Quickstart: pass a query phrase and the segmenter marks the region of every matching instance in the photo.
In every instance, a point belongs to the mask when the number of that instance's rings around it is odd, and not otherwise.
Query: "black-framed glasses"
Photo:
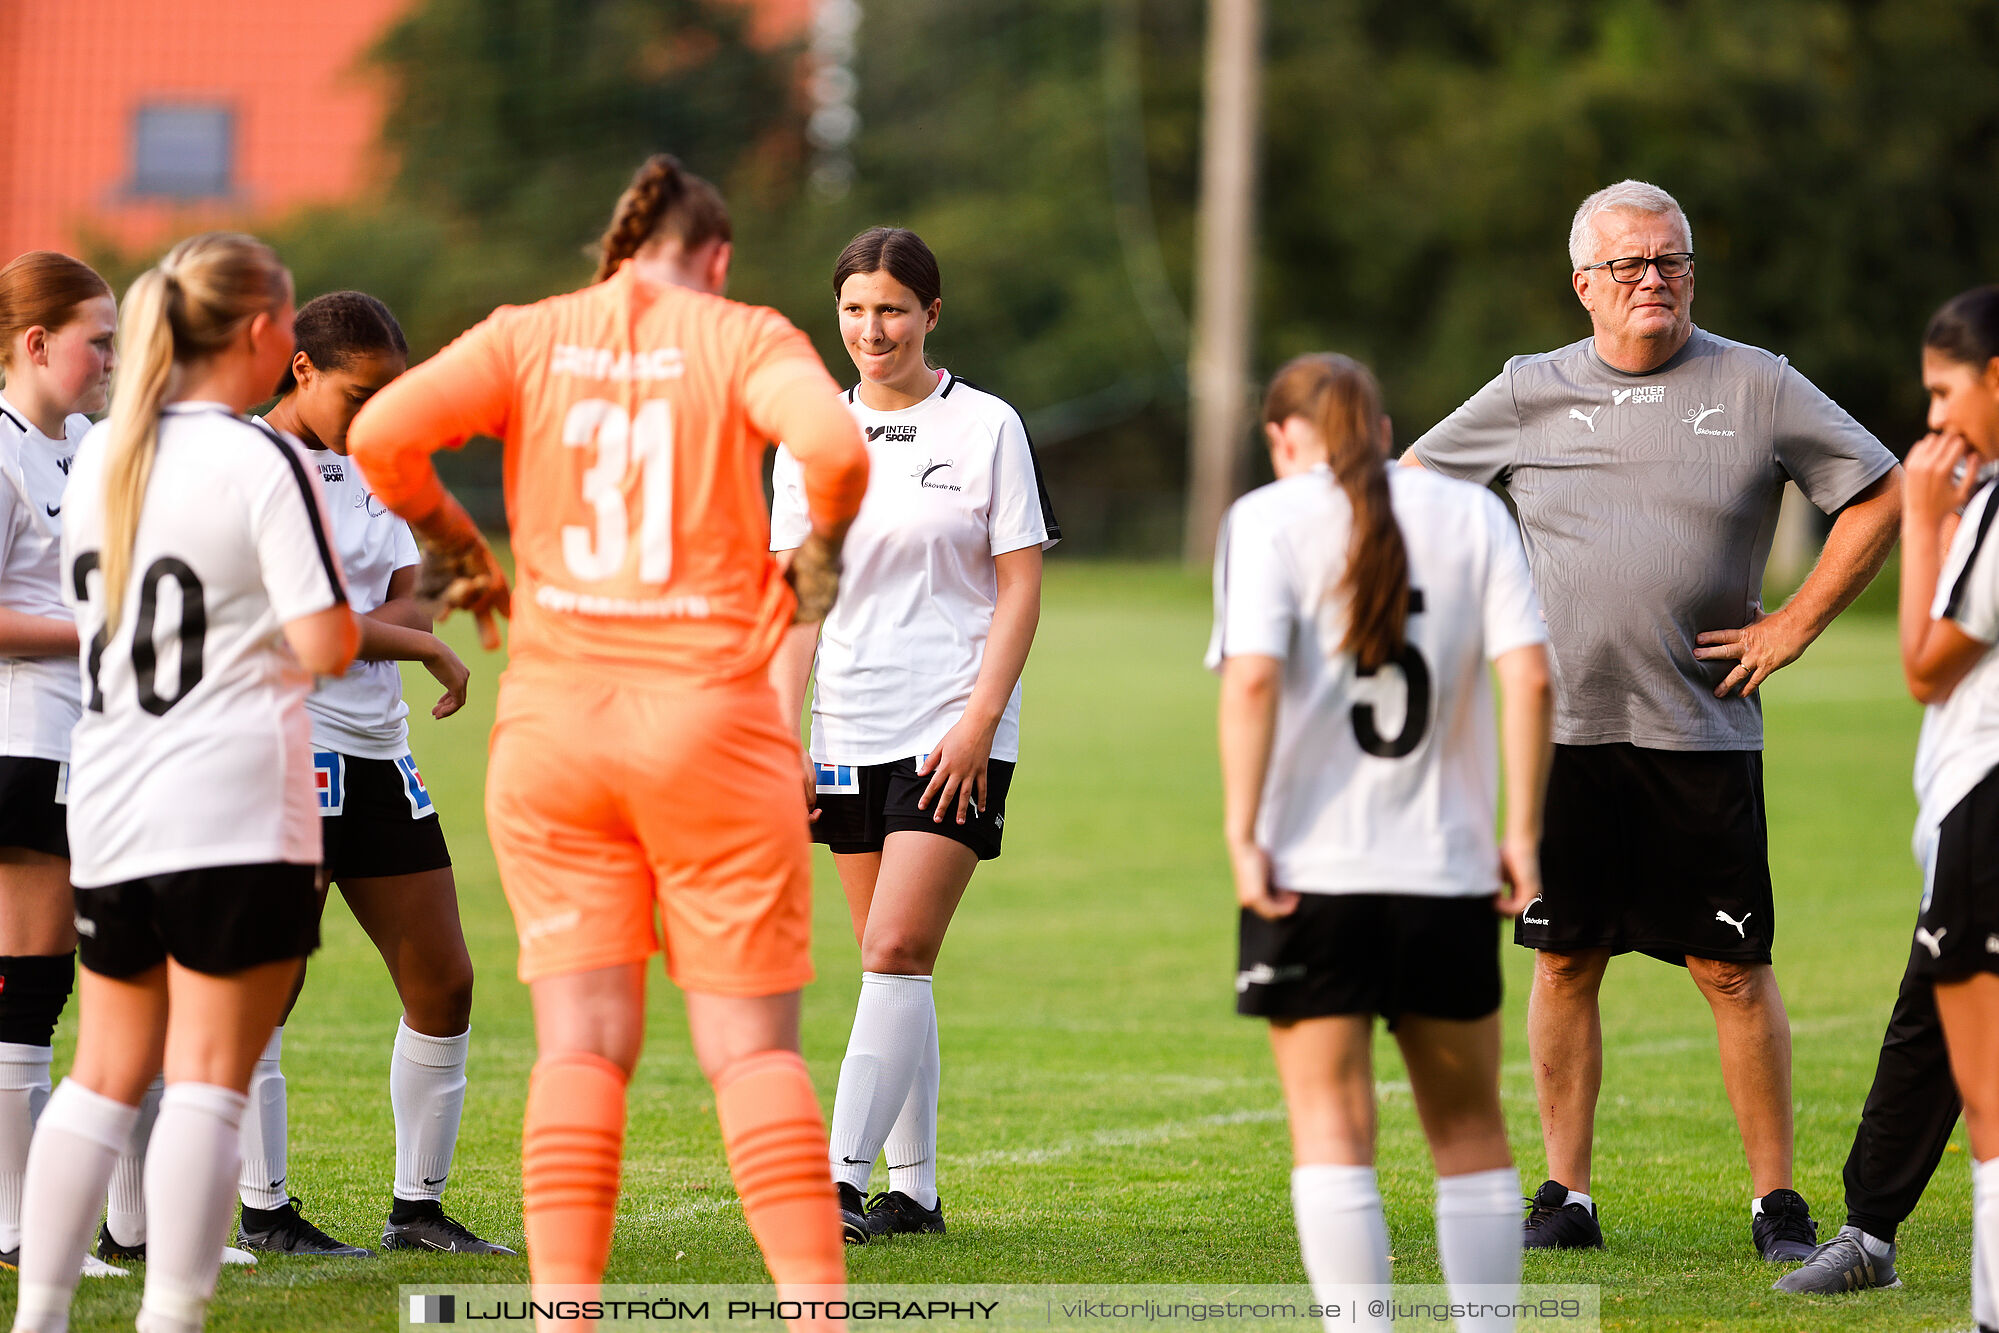
[[[1694,257],[1691,252],[1675,252],[1650,257],[1638,256],[1622,257],[1583,266],[1580,271],[1608,269],[1612,278],[1621,284],[1634,284],[1641,281],[1647,266],[1655,267],[1661,279],[1671,280],[1683,277],[1692,272]]]

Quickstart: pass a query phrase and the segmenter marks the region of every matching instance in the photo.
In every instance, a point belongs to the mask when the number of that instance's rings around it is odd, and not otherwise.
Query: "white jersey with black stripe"
[[[1381,670],[1365,673],[1342,647],[1348,616],[1338,589],[1346,568],[1353,510],[1327,467],[1252,490],[1231,507],[1219,538],[1215,574],[1215,619],[1206,665],[1218,671],[1228,656],[1255,655],[1277,659],[1284,666],[1272,748],[1256,830],[1278,888],[1313,893],[1386,893],[1441,897],[1488,895],[1497,888],[1497,747],[1488,660],[1548,638],[1520,537],[1502,502],[1484,488],[1415,469],[1388,468],[1391,505],[1407,550],[1411,598],[1404,653]]]
[[[1919,809],[1914,842],[1917,859],[1927,863],[1926,844],[1948,814],[1999,762],[1999,654],[1987,651],[1943,702],[1926,706],[1915,761],[1914,780]],[[1994,531],[1999,505],[1999,480],[1988,479],[1967,505],[1943,564],[1931,610],[1931,620],[1951,619],[1965,635],[1989,646],[1999,640],[1999,532]]]
[[[74,618],[61,596],[60,533],[65,490],[74,455],[92,423],[79,413],[66,418],[64,439],[46,437],[17,407],[0,395],[0,607],[27,615],[64,620]],[[78,670],[75,658],[65,657],[0,657],[0,755],[63,761],[69,758],[70,737],[81,707]]]
[[[279,862],[316,864],[321,848],[309,722],[302,702],[313,682],[283,639],[283,624],[346,602],[345,590],[318,484],[298,445],[213,403],[171,403],[165,410],[116,633],[106,633],[102,565],[106,425],[92,429],[77,454],[66,502],[62,552],[65,596],[75,609],[82,644],[84,711],[74,734],[68,813],[73,883],[85,888],[209,866]]]
[[[997,600],[996,556],[1031,546],[1052,547],[1061,536],[1024,425],[1009,403],[944,370],[929,396],[906,409],[876,412],[850,391],[844,396],[864,433],[871,469],[866,496],[845,540],[840,595],[821,631],[815,670],[811,756],[820,763],[865,766],[928,753],[961,717],[978,677]],[[772,550],[795,549],[811,531],[800,467],[782,448],[773,472]],[[1017,683],[997,730],[990,758],[1018,760],[1021,692]]]
[[[349,604],[357,615],[365,615],[384,605],[394,573],[420,564],[420,554],[409,525],[375,498],[352,460],[329,449],[315,449],[299,444],[319,482],[331,524],[330,533],[346,581]],[[408,753],[408,714],[399,667],[395,661],[357,659],[343,676],[321,678],[306,701],[315,749],[368,759],[395,760]]]

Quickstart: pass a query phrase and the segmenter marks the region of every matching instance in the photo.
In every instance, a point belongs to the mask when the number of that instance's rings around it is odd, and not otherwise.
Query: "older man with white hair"
[[[1505,489],[1514,502],[1547,619],[1559,702],[1543,844],[1544,894],[1520,917],[1515,940],[1538,951],[1529,1007],[1529,1039],[1550,1178],[1537,1191],[1522,1234],[1526,1247],[1599,1248],[1604,1240],[1591,1190],[1591,1148],[1603,1065],[1598,989],[1611,956],[1638,951],[1685,967],[1714,1012],[1724,1081],[1749,1161],[1753,1244],[1766,1261],[1801,1261],[1812,1252],[1817,1226],[1793,1185],[1790,1028],[1770,960],[1774,922],[1762,785],[1760,685],[1803,651],[1876,575],[1898,533],[1901,480],[1895,457],[1782,357],[1693,326],[1694,257],[1690,225],[1675,199],[1654,185],[1628,180],[1591,194],[1576,212],[1570,238],[1574,292],[1591,317],[1593,336],[1554,351],[1512,358],[1498,376],[1415,444],[1402,461]],[[1762,611],[1761,581],[1786,480],[1836,520],[1817,566],[1783,608]]]

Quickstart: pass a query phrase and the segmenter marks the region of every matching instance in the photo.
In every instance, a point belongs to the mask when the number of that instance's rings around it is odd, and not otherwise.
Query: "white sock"
[[[244,1206],[267,1210],[283,1207],[290,1197],[286,1188],[288,1144],[286,1084],[280,1066],[284,1026],[275,1029],[248,1083],[246,1112],[242,1118],[240,1194]]]
[[[117,1155],[127,1142],[138,1111],[65,1078],[48,1101],[49,1121],[35,1137],[28,1161],[22,1211],[23,1239],[15,1330],[37,1333],[64,1333],[83,1258],[93,1240],[99,1209]]]
[[[1864,1251],[1877,1260],[1887,1260],[1894,1251],[1894,1242],[1876,1237],[1858,1228],[1854,1228],[1858,1240]]]
[[[245,1095],[217,1085],[179,1082],[167,1086],[162,1099],[146,1167],[149,1242],[145,1292],[136,1326],[140,1333],[198,1333],[214,1288],[235,1205],[239,1145],[246,1103]]]
[[[1516,1295],[1522,1268],[1520,1182],[1517,1169],[1510,1167],[1438,1178],[1436,1186],[1436,1228],[1441,1265],[1454,1300],[1510,1301],[1511,1296],[1464,1291],[1468,1287],[1504,1287]],[[1459,1333],[1512,1333],[1516,1322],[1510,1314],[1504,1316],[1466,1317],[1458,1321]]]
[[[937,1024],[933,1008],[927,1044],[912,1079],[909,1093],[885,1142],[884,1153],[889,1165],[890,1190],[901,1191],[927,1210],[937,1207],[936,1166],[937,1113],[941,1063]]]
[[[1579,1204],[1588,1208],[1593,1216],[1595,1212],[1594,1200],[1592,1196],[1582,1191],[1570,1190],[1563,1205]],[[1756,1205],[1760,1213],[1760,1200]]]
[[[1973,1163],[1973,1271],[1972,1298],[1974,1321],[1981,1326],[1999,1327],[1999,1300],[1995,1300],[1993,1277],[1999,1270],[1999,1157]]]
[[[834,1180],[865,1191],[872,1168],[903,1105],[935,1019],[931,977],[864,972],[850,1043],[841,1066],[829,1143],[829,1156]]]
[[[418,1033],[399,1020],[391,1062],[390,1093],[396,1133],[397,1154],[394,1187],[394,1197],[409,1200],[439,1200],[444,1190],[456,1147],[467,1084],[465,1072],[470,1031],[451,1037],[435,1037]]]
[[[142,1097],[133,1129],[126,1146],[119,1154],[111,1177],[106,1214],[107,1227],[113,1239],[121,1245],[136,1246],[147,1241],[144,1187],[144,1169],[151,1132],[157,1115],[164,1086],[163,1077],[157,1074]]]
[[[0,1042],[0,1250],[13,1250],[20,1245],[20,1223],[25,1173],[35,1121],[50,1089],[51,1047]]]
[[[1332,1289],[1345,1286],[1385,1286],[1390,1283],[1388,1238],[1375,1170],[1370,1166],[1315,1164],[1294,1167],[1291,1178],[1294,1213],[1304,1265],[1315,1294],[1326,1304],[1342,1298]],[[1362,1322],[1335,1324],[1327,1318],[1325,1328],[1358,1329],[1366,1333],[1389,1333],[1392,1324],[1387,1318],[1369,1318],[1365,1302],[1355,1312]]]

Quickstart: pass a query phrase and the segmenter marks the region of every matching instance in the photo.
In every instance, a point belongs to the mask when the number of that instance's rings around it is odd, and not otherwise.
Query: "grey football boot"
[[[1862,1245],[1860,1228],[1849,1225],[1842,1227],[1830,1240],[1818,1246],[1800,1267],[1784,1275],[1773,1284],[1773,1290],[1795,1293],[1833,1294],[1876,1288],[1898,1288],[1903,1285],[1895,1273],[1893,1244],[1885,1257],[1877,1259]]]

